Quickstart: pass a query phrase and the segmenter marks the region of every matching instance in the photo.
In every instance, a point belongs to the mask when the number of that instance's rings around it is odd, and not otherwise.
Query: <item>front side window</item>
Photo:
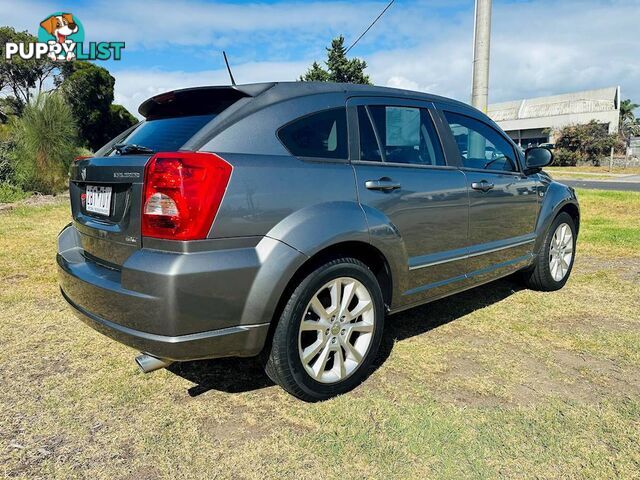
[[[397,163],[437,166],[445,165],[444,159],[437,135],[429,113],[427,109],[411,107],[387,106],[369,106],[367,108],[373,121],[377,134],[377,138],[381,144],[381,150],[384,162]],[[363,127],[360,127],[362,144]],[[358,117],[363,119],[363,114]]]
[[[514,150],[504,137],[492,128],[484,123],[467,116],[445,111],[444,113],[461,155],[464,167],[476,169],[513,172],[517,170]]]
[[[312,114],[296,120],[278,130],[278,138],[294,156],[323,158],[347,159],[348,155],[348,146],[345,108],[335,108]]]

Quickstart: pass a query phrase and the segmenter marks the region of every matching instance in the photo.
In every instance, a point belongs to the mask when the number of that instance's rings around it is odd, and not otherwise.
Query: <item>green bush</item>
[[[15,171],[12,159],[12,154],[15,148],[14,142],[6,141],[0,141],[0,183],[15,183]]]
[[[10,203],[21,200],[28,197],[30,194],[29,192],[25,192],[19,187],[12,185],[8,183],[0,183],[0,203]]]
[[[586,124],[564,127],[558,132],[555,144],[557,149],[555,153],[560,155],[567,165],[574,165],[577,163],[590,163],[597,166],[600,164],[600,159],[610,154],[611,148],[619,145],[620,141],[619,137],[615,134],[609,134],[606,126],[598,123],[594,119]],[[562,165],[559,158],[555,163]],[[561,154],[560,151],[566,152]]]
[[[66,188],[69,166],[77,152],[77,131],[70,108],[61,95],[55,91],[41,94],[26,106],[21,117],[13,119],[11,126],[12,135],[16,145],[12,154],[16,184],[26,190],[32,190],[47,194],[58,193]]]
[[[553,165],[558,166],[576,166],[580,160],[580,156],[577,152],[564,149],[555,149],[553,152],[554,156],[554,160]]]

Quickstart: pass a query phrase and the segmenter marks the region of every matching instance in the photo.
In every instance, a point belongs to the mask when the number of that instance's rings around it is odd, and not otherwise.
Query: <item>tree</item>
[[[138,122],[123,106],[113,105],[115,80],[106,69],[88,62],[76,61],[63,64],[60,69],[60,74],[56,79],[56,83],[69,104],[74,116],[79,122],[79,135],[83,144],[95,151],[125,129]]]
[[[630,137],[637,135],[640,135],[640,126],[635,116],[634,112],[640,105],[633,103],[629,98],[620,102],[620,110],[619,131],[621,136],[628,145],[630,142]]]
[[[620,115],[621,125],[625,121],[635,121],[635,117],[634,110],[640,107],[640,105],[634,103],[629,99],[625,99],[620,104]]]
[[[621,143],[618,135],[608,133],[606,126],[598,123],[594,119],[586,124],[563,127],[558,133],[556,140],[556,159],[560,165],[574,165],[579,162],[589,162],[598,166],[601,158],[609,154],[612,147],[617,147]]]
[[[53,73],[58,66],[48,58],[38,60],[34,58],[26,60],[14,55],[10,60],[5,59],[4,50],[6,42],[22,42],[29,43],[36,42],[37,38],[27,32],[16,32],[14,28],[6,26],[0,28],[0,46],[2,50],[0,58],[0,92],[7,89],[11,94],[9,109],[14,113],[19,114],[34,94],[39,95],[43,90],[46,79]],[[4,111],[7,106],[6,102],[0,107]]]
[[[137,118],[130,113],[124,106],[116,104],[111,104],[110,107],[108,125],[109,139],[113,138],[138,122]]]
[[[314,61],[312,65],[305,74],[305,75],[300,77],[300,81],[314,81],[327,82],[331,81],[329,72],[328,72],[319,65],[317,61]]]
[[[348,59],[346,55],[346,49],[344,46],[344,38],[342,35],[332,40],[331,47],[326,48],[328,57],[326,63],[327,69],[325,69],[315,60],[312,65],[305,74],[300,77],[300,81],[312,81],[333,82],[363,84],[371,84],[369,77],[363,73],[367,66],[366,61],[356,58]]]
[[[13,117],[11,125],[12,138],[15,140],[14,165],[17,183],[23,188],[50,194],[59,192],[66,187],[68,169],[78,150],[76,125],[70,107],[60,93],[54,92],[44,92],[35,97],[25,106],[21,117]]]

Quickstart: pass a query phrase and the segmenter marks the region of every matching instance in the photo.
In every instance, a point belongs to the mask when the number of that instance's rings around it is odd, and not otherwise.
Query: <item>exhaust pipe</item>
[[[142,354],[135,357],[135,361],[143,373],[149,373],[159,369],[167,367],[173,363],[173,361],[166,359],[158,358],[151,355],[146,354]]]

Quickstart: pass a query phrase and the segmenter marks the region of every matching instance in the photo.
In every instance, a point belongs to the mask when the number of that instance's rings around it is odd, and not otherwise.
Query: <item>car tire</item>
[[[569,214],[562,212],[553,221],[545,236],[543,244],[534,264],[533,268],[523,273],[525,283],[530,289],[541,291],[553,291],[558,290],[566,284],[571,273],[574,262],[577,236],[575,222]]]
[[[321,401],[352,390],[368,376],[382,338],[385,312],[382,292],[374,274],[365,264],[355,258],[340,258],[327,262],[308,273],[287,299],[274,332],[265,367],[268,376],[288,392],[305,401]]]

